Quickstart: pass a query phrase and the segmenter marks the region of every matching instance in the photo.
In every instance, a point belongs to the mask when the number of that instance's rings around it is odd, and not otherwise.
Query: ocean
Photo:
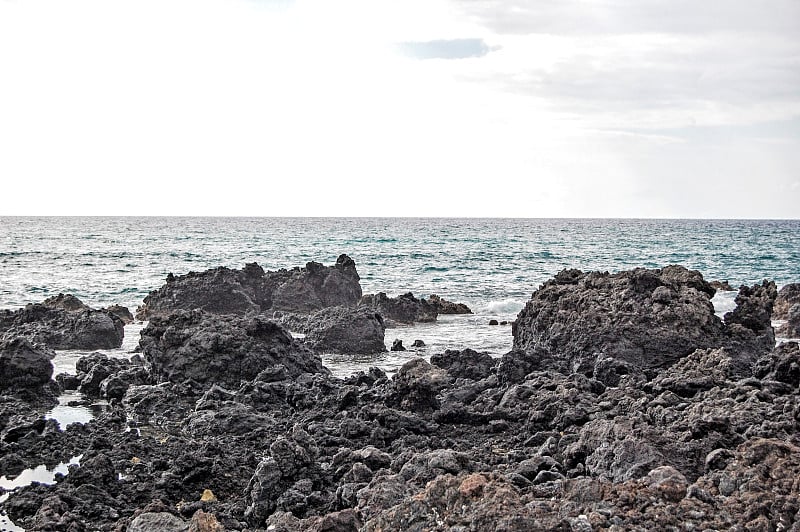
[[[221,266],[240,268],[247,262],[257,262],[267,270],[302,266],[312,260],[331,265],[342,252],[355,259],[364,293],[385,292],[392,297],[409,291],[421,298],[433,294],[471,306],[474,315],[440,317],[439,322],[386,331],[387,346],[397,337],[407,346],[421,338],[427,347],[400,353],[359,357],[324,355],[323,360],[336,374],[345,375],[373,365],[391,371],[413,356],[427,356],[448,349],[474,348],[501,357],[512,345],[510,325],[488,326],[489,320],[512,321],[533,292],[543,282],[564,268],[609,271],[680,264],[701,271],[707,280],[728,280],[733,287],[772,279],[779,285],[800,281],[800,220],[464,219],[340,218],[4,217],[0,219],[0,308],[17,308],[59,293],[72,293],[94,308],[120,303],[134,311],[148,292],[162,286],[168,273],[181,274]],[[135,348],[143,323],[128,326],[121,354]],[[713,300],[720,314],[733,307],[733,293],[722,293]],[[67,370],[82,353],[71,352],[60,355],[55,368]]]

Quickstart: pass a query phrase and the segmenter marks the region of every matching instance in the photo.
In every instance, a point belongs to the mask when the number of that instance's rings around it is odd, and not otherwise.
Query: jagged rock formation
[[[241,315],[279,310],[294,312],[308,312],[332,306],[355,306],[362,294],[358,274],[353,260],[343,253],[333,266],[328,267],[316,262],[310,262],[303,268],[266,272],[256,263],[247,264],[241,271],[220,267],[199,273],[193,272],[180,276],[169,275],[164,286],[145,297],[143,305],[137,310],[136,317],[143,320],[166,315],[175,310],[187,310],[200,309],[213,314],[232,314]]]
[[[737,298],[737,309],[727,315],[724,322],[715,315],[710,299],[715,292],[699,273],[679,266],[669,266],[658,270],[637,269],[616,274],[564,270],[537,290],[513,324],[514,349],[524,353],[533,361],[559,365],[562,369],[592,375],[597,365],[609,358],[643,369],[653,369],[670,365],[697,349],[728,346],[751,360],[774,345],[774,335],[769,320],[776,291],[774,283],[769,282],[749,288],[743,286]]]
[[[31,304],[16,311],[0,310],[0,337],[8,339],[16,337],[24,337],[35,343],[42,343],[53,349],[65,349],[88,350],[117,348],[121,346],[124,336],[124,322],[113,313],[106,310],[93,310],[71,295],[60,294],[41,303]]]
[[[290,377],[304,373],[327,373],[318,357],[293,339],[289,332],[276,323],[259,317],[245,318],[229,315],[218,316],[204,311],[190,311],[176,311],[165,318],[153,317],[141,334],[140,345],[153,377],[156,381],[178,383],[189,380],[208,385],[215,383],[230,386],[239,386],[241,381],[252,380],[261,372],[281,365]]]
[[[788,319],[790,309],[795,305],[800,304],[800,283],[789,283],[791,284],[784,285],[778,292],[774,305],[773,318],[779,320],[784,320]]]
[[[435,322],[437,317],[437,310],[424,299],[418,299],[410,292],[397,297],[388,297],[385,293],[364,295],[358,303],[359,307],[369,308],[382,315],[388,327],[396,327],[400,325],[408,325],[420,322]]]

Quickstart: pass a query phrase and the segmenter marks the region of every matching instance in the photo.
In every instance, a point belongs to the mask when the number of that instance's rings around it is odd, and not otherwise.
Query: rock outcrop
[[[164,316],[175,310],[189,310],[198,309],[215,314],[230,314],[241,315],[279,310],[294,312],[309,312],[332,306],[354,306],[362,295],[359,277],[353,260],[343,253],[333,266],[328,267],[316,262],[308,262],[304,268],[266,272],[256,263],[247,264],[242,270],[237,270],[221,267],[198,273],[194,272],[179,276],[169,275],[165,285],[145,297],[143,305],[137,310],[136,318],[144,320],[157,316]]]
[[[384,340],[386,327],[381,315],[366,308],[338,307],[329,307],[307,315],[287,314],[281,313],[277,319],[292,331],[305,334],[305,344],[315,350],[343,354],[372,354],[386,351]]]
[[[783,286],[778,292],[774,305],[773,318],[779,320],[786,320],[789,316],[789,310],[795,305],[800,304],[800,283],[791,283]]]
[[[455,303],[447,300],[435,294],[431,294],[427,299],[428,304],[434,308],[438,314],[442,315],[465,314],[472,314],[472,310],[464,303]]]
[[[319,373],[328,372],[323,368],[320,358],[298,342],[279,324],[260,317],[245,318],[229,315],[216,315],[203,311],[177,311],[165,318],[153,317],[147,327],[141,331],[140,345],[154,380],[178,383],[189,380],[209,386],[213,383],[238,387],[242,381],[252,380],[261,372],[281,365],[289,376],[295,376],[305,373]]]
[[[424,299],[418,299],[411,292],[395,297],[388,297],[385,293],[381,292],[376,294],[368,294],[363,296],[357,304],[361,307],[370,309],[382,315],[388,327],[394,327],[416,323],[433,322],[437,319],[437,310]]]
[[[124,337],[124,322],[114,314],[106,310],[95,310],[91,309],[74,296],[60,294],[41,303],[31,304],[16,311],[6,310],[0,311],[0,338],[24,337],[35,343],[42,343],[53,349],[63,350],[67,349],[86,350],[119,348]]]
[[[699,272],[687,270],[679,265],[655,270],[638,269],[614,274],[565,270],[537,290],[513,324],[514,349],[528,354],[530,358],[558,365],[564,370],[592,375],[597,364],[609,358],[647,370],[668,366],[697,349],[730,346],[752,361],[756,355],[769,350],[775,341],[769,318],[775,296],[775,284],[771,283],[742,288],[737,298],[738,307],[722,321],[715,315],[710,299],[715,292]]]
[[[33,346],[30,342],[23,338],[16,338],[0,341],[0,390],[23,388],[35,388],[40,387],[50,382],[53,372],[53,367],[50,361],[55,355],[53,351],[46,348]]]

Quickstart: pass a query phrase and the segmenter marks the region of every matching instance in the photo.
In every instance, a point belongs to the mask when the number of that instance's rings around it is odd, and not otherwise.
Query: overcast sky
[[[796,0],[367,0],[363,1],[71,0],[0,0],[0,214],[149,215],[620,217],[800,218],[800,2]]]

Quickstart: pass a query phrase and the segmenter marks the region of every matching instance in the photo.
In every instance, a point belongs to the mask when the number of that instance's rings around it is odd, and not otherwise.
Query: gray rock
[[[778,292],[775,300],[772,318],[780,320],[784,320],[788,319],[788,314],[791,307],[797,304],[800,304],[800,283],[791,283],[783,286]]]
[[[165,512],[148,512],[141,514],[133,520],[127,528],[127,532],[187,532],[189,527],[187,523],[175,515]]]
[[[539,288],[513,323],[514,349],[540,360],[546,359],[549,366],[568,372],[594,373],[598,360],[611,358],[642,370],[650,370],[667,366],[698,349],[725,346],[754,355],[769,350],[774,339],[769,318],[775,291],[774,282],[743,288],[737,298],[737,309],[727,315],[724,323],[715,315],[710,299],[715,290],[698,273],[677,265],[654,270],[638,269],[614,274],[565,270]]]
[[[53,349],[65,349],[88,350],[117,348],[121,346],[124,335],[124,322],[115,315],[105,310],[92,310],[73,296],[60,294],[56,297],[47,299],[42,303],[30,304],[16,311],[4,310],[0,312],[0,335],[5,338],[21,336],[27,338],[34,343],[42,343]]]
[[[355,306],[362,294],[358,274],[353,260],[346,255],[341,255],[333,266],[328,267],[316,262],[308,262],[304,268],[266,272],[255,263],[248,264],[241,271],[221,267],[198,273],[193,272],[180,276],[169,275],[166,284],[146,296],[143,305],[137,311],[136,318],[144,320],[156,316],[164,316],[175,310],[181,309],[186,310],[201,309],[214,314],[232,314],[239,315],[277,310],[293,312],[309,312],[332,306]]]
[[[366,308],[332,307],[315,312],[308,317],[302,331],[306,334],[305,340],[307,345],[316,350],[346,354],[372,354],[386,351],[385,342],[385,325],[382,316]]]
[[[438,314],[445,315],[471,314],[473,313],[467,305],[463,303],[455,303],[447,300],[435,294],[431,294],[427,299],[428,304],[434,308]]]
[[[0,341],[0,389],[23,388],[31,388],[40,387],[48,383],[52,377],[53,367],[50,361],[55,355],[53,351],[44,347],[36,347],[22,337],[9,340]]]
[[[397,297],[388,297],[385,293],[381,292],[377,294],[366,294],[360,300],[357,306],[369,308],[382,315],[388,327],[396,327],[400,325],[407,325],[419,322],[435,322],[437,317],[437,310],[424,299],[418,299],[410,292]]]
[[[181,382],[188,379],[209,386],[214,383],[238,387],[242,380],[253,380],[261,371],[282,364],[289,376],[296,376],[302,373],[327,373],[318,356],[292,338],[288,332],[277,323],[258,317],[217,316],[201,311],[177,311],[166,318],[154,317],[141,333],[140,345],[153,377],[160,381]]]
[[[441,368],[447,370],[448,374],[455,378],[465,378],[475,380],[480,380],[489,376],[498,361],[494,359],[486,353],[479,353],[471,349],[465,349],[461,351],[455,350],[447,350],[443,353],[439,354],[435,354],[431,356],[431,363],[436,366]]]

